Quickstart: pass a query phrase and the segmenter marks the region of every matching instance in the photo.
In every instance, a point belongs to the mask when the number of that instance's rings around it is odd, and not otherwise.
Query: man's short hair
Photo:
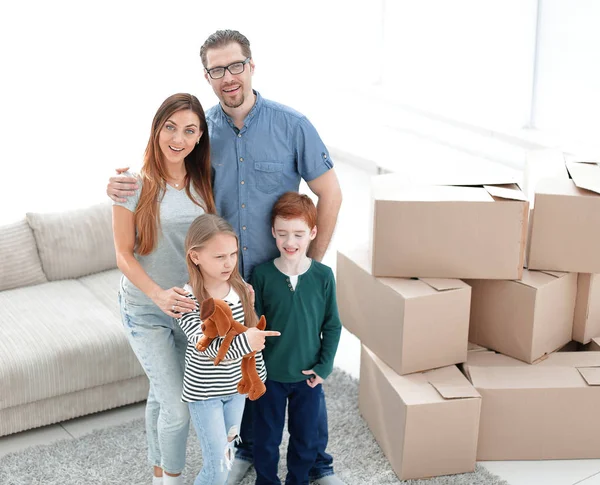
[[[222,48],[232,43],[238,43],[241,47],[242,53],[247,59],[252,57],[249,40],[242,34],[238,31],[234,30],[219,30],[209,36],[201,47],[200,52],[201,60],[204,68],[207,68],[207,50],[214,48]]]

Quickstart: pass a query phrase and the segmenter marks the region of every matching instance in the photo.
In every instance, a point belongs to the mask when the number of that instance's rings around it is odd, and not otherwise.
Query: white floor
[[[600,485],[600,459],[589,460],[482,462],[484,466],[513,485]],[[370,174],[351,166],[338,163],[336,167],[344,195],[344,203],[339,217],[337,229],[324,262],[335,269],[335,248],[349,246],[366,240],[366,232],[369,210],[369,197],[367,180]],[[76,438],[93,430],[107,427],[130,421],[144,416],[144,404],[140,403],[113,410],[84,417],[61,423],[0,438],[0,456],[35,445],[51,443],[58,440]],[[359,377],[360,342],[344,329],[336,358],[336,366],[348,372],[355,377]],[[307,192],[306,186],[300,189]]]

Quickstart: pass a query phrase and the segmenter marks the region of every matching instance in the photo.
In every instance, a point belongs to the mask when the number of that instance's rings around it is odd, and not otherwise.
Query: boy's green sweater
[[[341,332],[341,323],[337,307],[334,275],[331,268],[313,260],[309,269],[299,276],[295,291],[288,276],[278,270],[273,261],[258,266],[254,269],[251,282],[256,294],[256,309],[258,316],[265,315],[268,330],[281,331],[281,337],[267,337],[265,347],[262,352],[267,368],[267,378],[279,382],[299,382],[308,378],[302,371],[311,370],[324,379],[330,375]]]

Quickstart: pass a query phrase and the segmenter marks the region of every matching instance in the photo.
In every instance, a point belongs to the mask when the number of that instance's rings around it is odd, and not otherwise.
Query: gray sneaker
[[[233,461],[231,470],[229,472],[227,481],[225,485],[239,485],[248,471],[251,467],[252,463],[246,460],[240,459],[234,459]]]
[[[312,485],[346,485],[345,482],[344,482],[335,475],[327,475],[312,482]]]

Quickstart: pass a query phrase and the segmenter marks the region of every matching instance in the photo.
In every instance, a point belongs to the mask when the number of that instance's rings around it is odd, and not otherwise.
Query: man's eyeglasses
[[[219,79],[225,76],[225,70],[227,70],[233,75],[241,74],[244,70],[246,64],[251,60],[248,56],[244,61],[236,62],[224,67],[217,67],[210,69],[205,69],[206,73],[213,79]]]

